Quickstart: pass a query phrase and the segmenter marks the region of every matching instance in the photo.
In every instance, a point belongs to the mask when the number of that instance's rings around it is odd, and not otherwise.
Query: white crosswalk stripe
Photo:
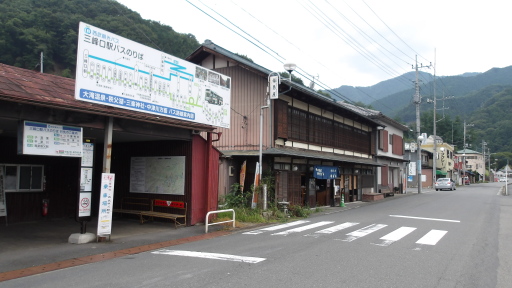
[[[332,221],[323,221],[312,223],[306,219],[283,224],[242,233],[246,235],[255,235],[262,234],[266,232],[275,232],[269,235],[276,236],[286,236],[291,234],[298,233],[335,223]],[[404,238],[418,229],[415,227],[409,227],[403,226],[392,231],[379,238],[380,243],[372,243],[370,244],[386,247]],[[348,233],[344,239],[334,239],[348,242],[352,242],[387,227],[387,224],[372,224]],[[303,234],[303,236],[322,237],[333,234],[340,231],[361,224],[356,222],[344,222],[346,223],[339,224],[307,234]],[[424,245],[435,245],[445,236],[448,231],[440,230],[431,230],[414,243]],[[415,250],[422,250],[418,246]],[[284,230],[280,232],[275,231]]]
[[[350,242],[365,236],[383,228],[387,226],[388,225],[382,224],[372,224],[368,226],[355,231],[350,233],[346,234],[348,237],[344,239],[341,240],[343,241]]]
[[[447,231],[439,230],[431,230],[429,232],[416,242],[417,244],[432,245],[436,245],[439,240],[447,233]]]
[[[358,224],[360,223],[352,222],[346,222],[342,224],[341,224],[315,232],[311,234],[307,234],[306,236],[309,236],[318,237],[323,234],[331,234],[342,230],[353,226]]]
[[[303,232],[304,231],[318,227],[333,223],[332,221],[323,221],[315,223],[314,223],[304,226],[288,230],[285,231],[272,234],[270,235],[281,235],[285,236],[290,234],[293,233]]]
[[[243,233],[244,234],[248,234],[255,235],[263,233],[267,231],[274,231],[303,224],[306,223],[310,222],[306,220],[298,220],[300,221],[296,221],[280,225],[273,226],[256,230],[251,231]]]
[[[415,230],[417,229],[413,227],[400,227],[400,228],[380,238],[383,242],[379,244],[375,244],[375,245],[384,246],[388,246],[404,237]]]

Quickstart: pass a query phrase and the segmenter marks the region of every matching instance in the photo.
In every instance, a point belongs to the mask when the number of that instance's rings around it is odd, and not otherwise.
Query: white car
[[[507,178],[505,177],[501,177],[499,180],[499,182],[507,182]]]
[[[435,183],[435,189],[436,191],[445,189],[452,190],[456,190],[455,183],[452,179],[448,178],[438,178]]]

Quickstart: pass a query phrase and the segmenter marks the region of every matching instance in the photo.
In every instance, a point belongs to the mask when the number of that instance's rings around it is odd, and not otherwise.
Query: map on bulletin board
[[[131,157],[130,182],[130,192],[135,193],[170,194],[175,195],[184,195],[185,177],[185,156],[164,156],[160,157]]]

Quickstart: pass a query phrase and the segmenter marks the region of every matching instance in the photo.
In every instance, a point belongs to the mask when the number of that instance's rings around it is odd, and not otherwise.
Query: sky
[[[201,44],[207,39],[232,52],[248,56],[257,64],[276,72],[284,72],[283,63],[294,62],[298,67],[294,75],[301,77],[307,86],[314,79],[316,89],[329,90],[343,85],[365,87],[370,86],[415,70],[416,62],[420,71],[442,76],[459,75],[468,72],[484,72],[496,67],[500,68],[512,65],[512,39],[510,31],[512,24],[512,2],[497,0],[478,1],[474,0],[432,0],[428,1],[394,0],[261,0],[255,1],[239,0],[118,0],[121,4],[138,13],[145,19],[157,21],[173,28],[176,32],[194,35]]]

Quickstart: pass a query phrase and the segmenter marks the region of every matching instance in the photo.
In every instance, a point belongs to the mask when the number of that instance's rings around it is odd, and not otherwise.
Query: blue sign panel
[[[319,179],[335,179],[340,177],[340,173],[338,167],[328,166],[314,166],[314,178]]]

